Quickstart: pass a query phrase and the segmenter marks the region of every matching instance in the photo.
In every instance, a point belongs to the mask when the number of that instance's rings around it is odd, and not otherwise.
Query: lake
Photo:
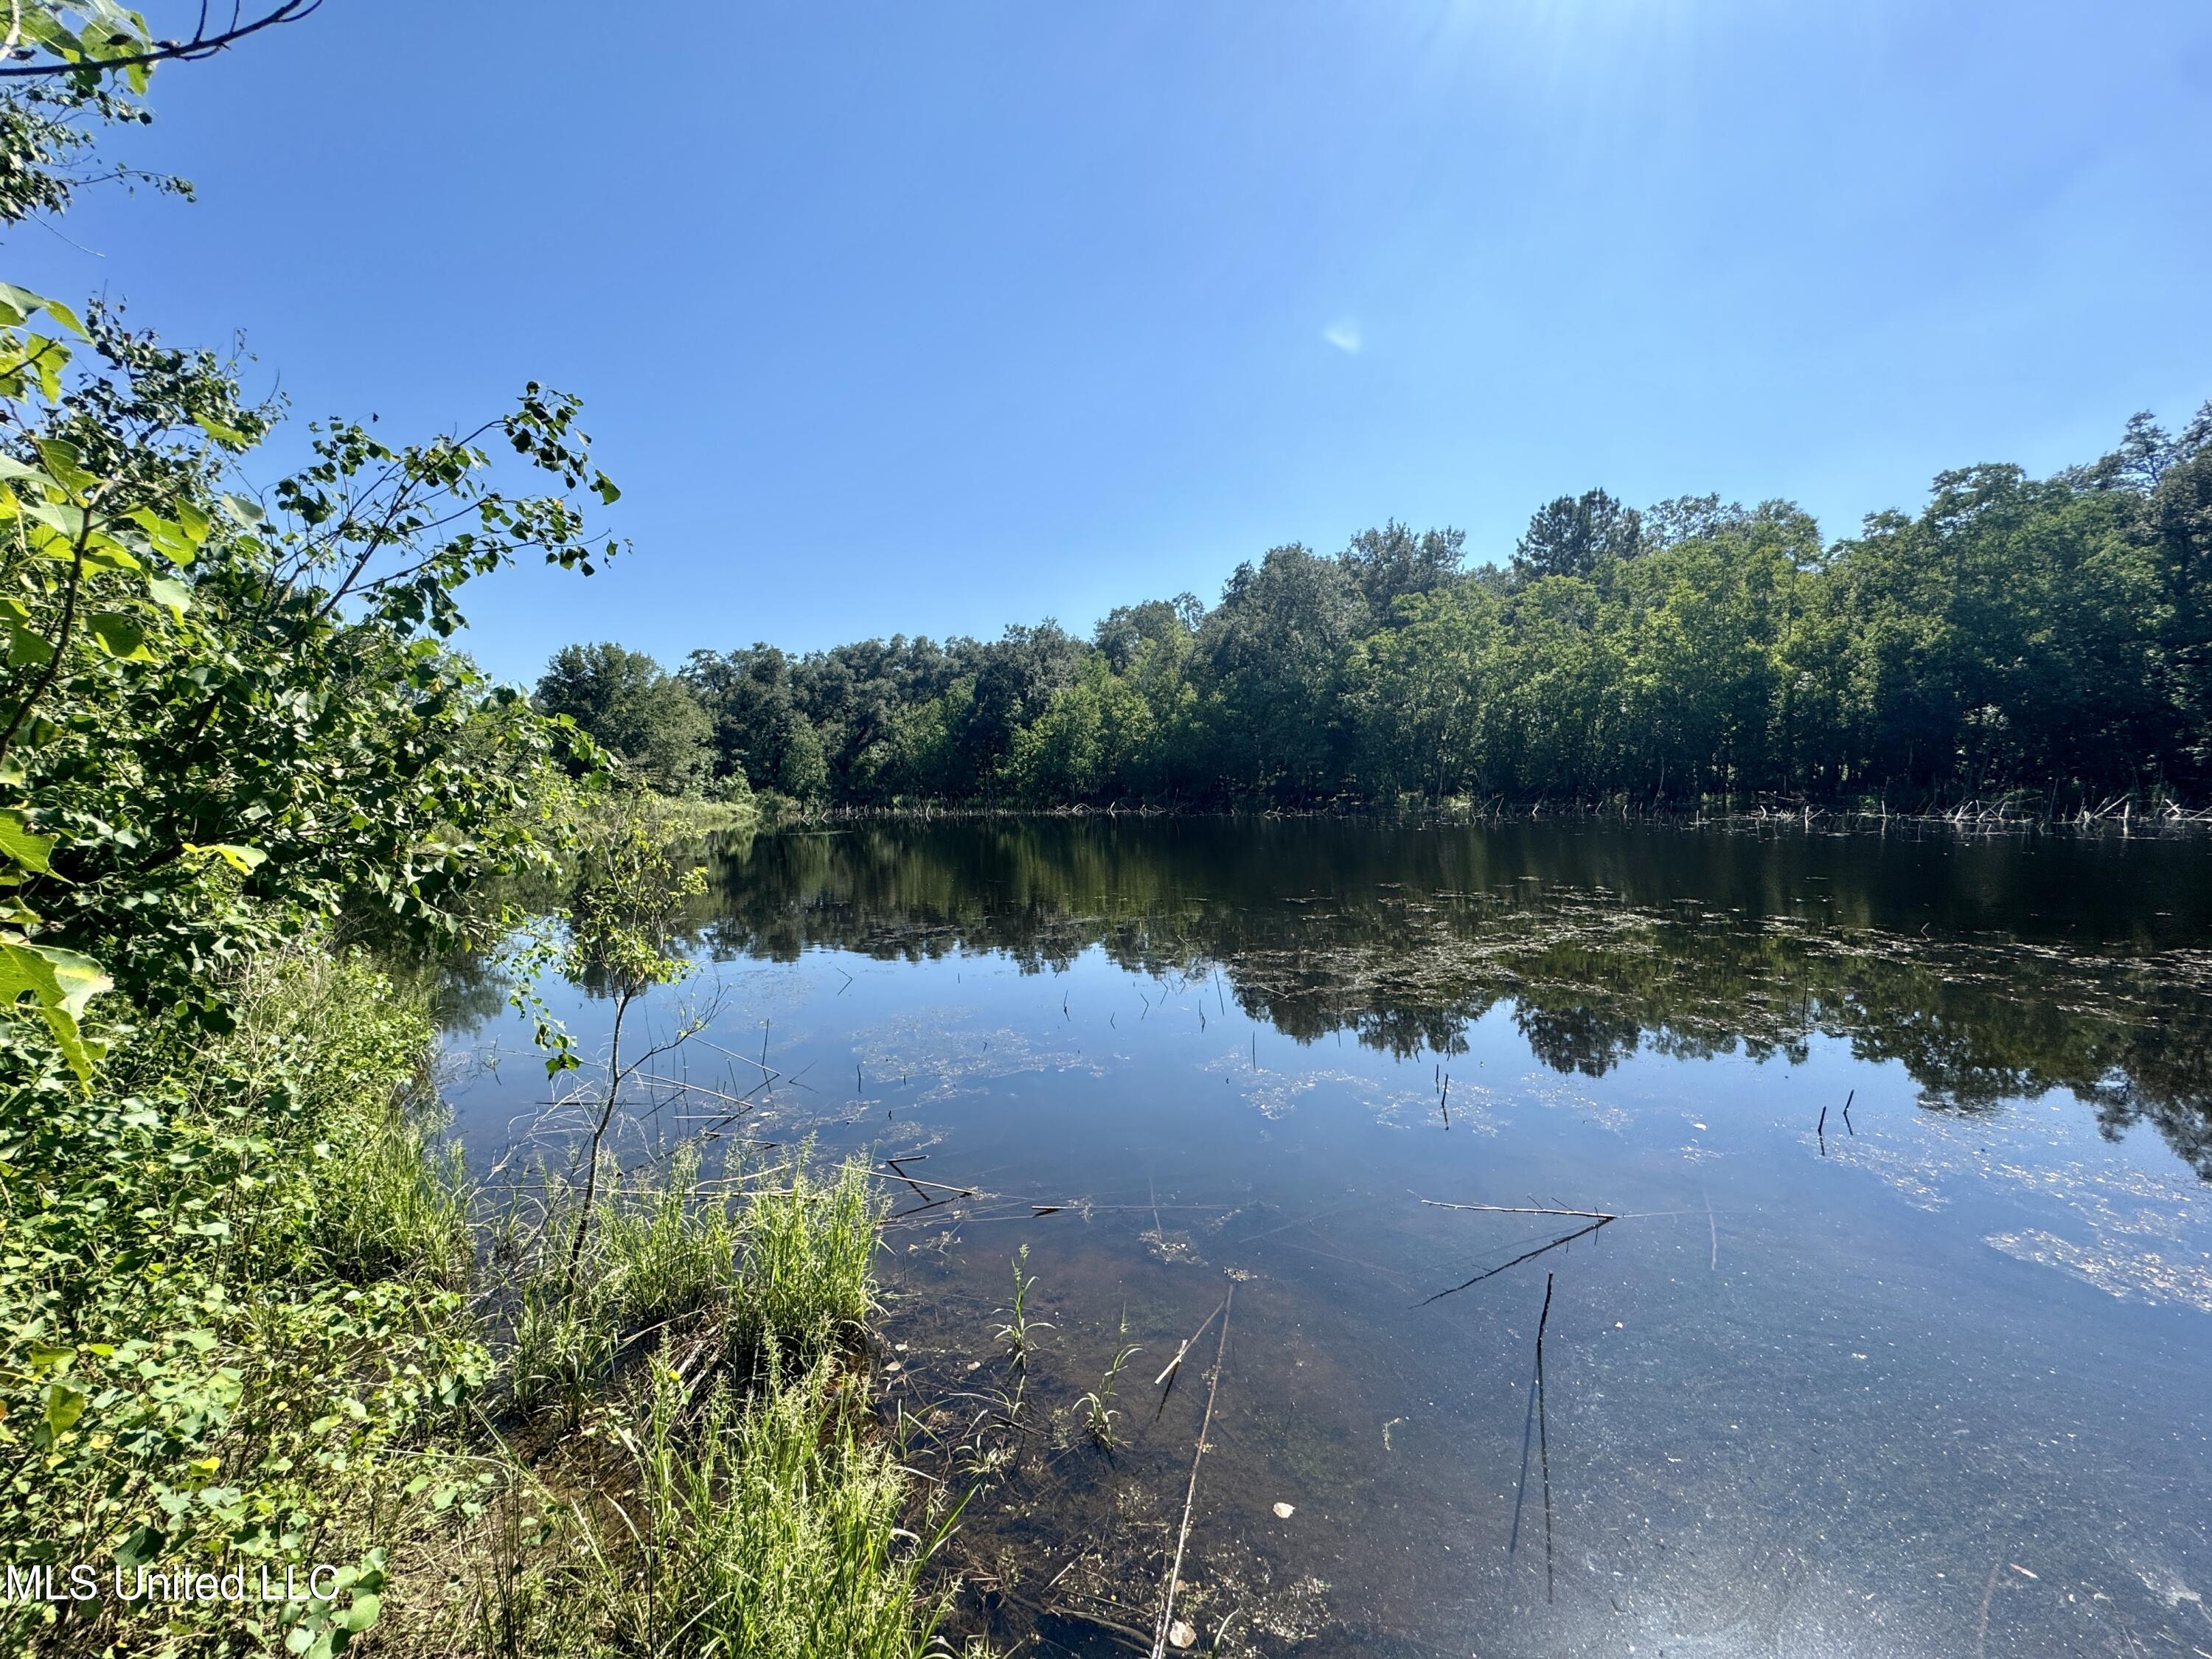
[[[1336,820],[1086,819],[878,823],[720,839],[691,939],[701,972],[655,1007],[718,1005],[702,1039],[662,1064],[694,1082],[623,1139],[632,1160],[696,1132],[757,1161],[801,1144],[876,1158],[895,1212],[884,1234],[880,1403],[921,1470],[975,1490],[951,1549],[966,1573],[957,1626],[1042,1655],[1146,1647],[1189,1503],[1176,1620],[1218,1651],[1316,1656],[2212,1654],[2212,848],[2201,840],[1844,835],[1560,822],[1414,828]],[[513,1152],[545,1091],[526,1027],[479,981],[456,985],[447,1042],[457,1127],[480,1168]],[[1019,1377],[997,1340],[1024,1245],[1036,1348]],[[1125,1346],[1110,1451],[1085,1434],[1083,1401]],[[568,987],[552,1000],[588,1045],[604,1006]],[[1152,1381],[1198,1332],[1168,1386]]]

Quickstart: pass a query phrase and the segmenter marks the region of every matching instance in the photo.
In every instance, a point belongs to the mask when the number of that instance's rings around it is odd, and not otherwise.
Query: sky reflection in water
[[[727,1003],[713,1040],[789,1078],[728,1133],[916,1154],[886,1253],[889,1405],[955,1447],[1005,1370],[992,1342],[1015,1248],[1026,1241],[1051,1332],[1027,1395],[1039,1432],[964,1519],[967,1627],[1042,1638],[1039,1651],[1115,1652],[1115,1625],[1149,1632],[1206,1395],[1195,1360],[1161,1404],[1151,1376],[1238,1283],[1178,1609],[1228,1650],[1316,1654],[2044,1654],[2212,1650],[2212,1452],[2203,1385],[2212,1347],[2212,857],[2203,844],[1753,836],[1574,823],[1415,830],[1325,823],[991,823],[736,837],[713,848],[696,950]],[[458,984],[452,1043],[485,1062],[453,1091],[472,1155],[495,1157],[543,1087],[539,1066],[490,986]],[[1109,1459],[1068,1427],[1113,1352],[1121,1322],[1144,1350],[1121,1381],[1128,1444]],[[1620,1220],[1547,1251],[1582,1219],[1437,1208],[1421,1200],[1618,1213]],[[695,1050],[693,1075],[757,1081],[739,1061]],[[1534,1343],[1551,1274],[1539,1435]],[[665,1115],[629,1147],[696,1126]],[[598,1004],[573,994],[572,1024],[591,1033]]]

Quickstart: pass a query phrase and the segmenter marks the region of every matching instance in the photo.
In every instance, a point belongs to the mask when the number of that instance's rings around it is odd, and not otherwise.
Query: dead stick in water
[[[1529,1213],[1608,1220],[1620,1218],[1617,1213],[1543,1206],[1510,1206],[1475,1204],[1453,1203],[1428,1200],[1412,1194],[1424,1205],[1460,1211],[1502,1213]]]
[[[977,1196],[979,1189],[954,1186],[909,1176],[894,1165],[890,1176],[886,1176],[883,1172],[872,1170],[866,1173],[881,1178],[895,1178],[904,1182],[911,1187],[933,1188],[963,1197]]]
[[[1181,1568],[1190,1526],[1199,1473],[1224,1364],[1235,1285],[1233,1279],[1222,1304],[1222,1328],[1218,1345],[1216,1366],[1210,1385],[1207,1402],[1194,1452],[1175,1555],[1166,1584],[1163,1606],[1156,1627],[1152,1659],[1164,1659]]]
[[[1597,1231],[1615,1218],[1607,1217],[1591,1222],[1589,1225],[1522,1254],[1510,1261],[1481,1273],[1461,1285],[1442,1291],[1414,1305],[1425,1306],[1449,1296],[1458,1293],[1539,1256]]]
[[[1855,1128],[1850,1119],[1850,1107],[1855,1097],[1855,1088],[1847,1093],[1847,1098],[1843,1109],[1843,1116],[1848,1131],[1855,1139]]]
[[[1545,1402],[1544,1338],[1553,1287],[1553,1275],[1547,1273],[1547,1289],[1536,1341],[1537,1406],[1539,1443],[1544,1501],[1547,1605],[1553,1601],[1553,1556],[1551,1492],[1548,1471],[1548,1449]]]
[[[1183,1341],[1169,1364],[1155,1379],[1153,1386],[1159,1387],[1167,1382],[1178,1369],[1190,1347],[1220,1314],[1227,1304],[1225,1297],[1208,1316],[1190,1337]]]

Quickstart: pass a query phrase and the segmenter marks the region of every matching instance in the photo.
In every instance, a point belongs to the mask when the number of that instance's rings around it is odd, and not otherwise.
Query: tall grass
[[[574,1290],[562,1290],[583,1186],[546,1170],[543,1201],[498,1208],[467,1177],[421,1062],[431,1035],[424,1006],[356,959],[305,948],[262,958],[240,991],[237,1028],[194,1055],[199,1070],[163,1132],[194,1152],[185,1175],[145,1180],[199,1240],[192,1293],[220,1288],[224,1316],[206,1355],[181,1346],[133,1404],[130,1376],[85,1371],[90,1404],[161,1455],[112,1446],[60,1472],[38,1514],[91,1513],[104,1492],[133,1522],[161,1492],[207,1485],[207,1469],[298,1530],[278,1559],[389,1560],[372,1641],[396,1659],[650,1655],[664,1659],[915,1659],[929,1644],[944,1602],[924,1588],[929,1551],[899,1523],[921,1506],[891,1449],[876,1439],[854,1347],[873,1309],[872,1261],[883,1209],[860,1161],[818,1173],[809,1146],[784,1164],[706,1175],[696,1145],[646,1171],[603,1170]],[[96,1609],[70,1615],[70,1636],[131,1656],[170,1652],[157,1620]],[[177,1626],[178,1650],[253,1650],[290,1633],[246,1631],[240,1613],[209,1603]],[[214,1511],[186,1534],[206,1553],[232,1537]],[[0,1609],[0,1647],[40,1622],[34,1609]],[[254,1135],[237,1133],[244,1103],[259,1112]]]
[[[745,1211],[742,1313],[738,1329],[742,1340],[806,1358],[829,1352],[844,1337],[863,1328],[872,1307],[871,1264],[883,1208],[860,1160],[847,1161],[831,1181],[811,1177],[803,1156],[793,1163],[788,1188],[757,1194]]]
[[[419,1103],[396,1094],[379,1108],[363,1111],[350,1127],[349,1143],[325,1159],[322,1168],[312,1237],[333,1265],[356,1277],[418,1273],[442,1285],[459,1285],[468,1277],[475,1249],[471,1218],[471,1183],[460,1146],[437,1139],[434,1098]]]
[[[862,1437],[855,1401],[832,1359],[825,1355],[795,1374],[771,1356],[765,1383],[743,1396],[725,1379],[700,1389],[663,1364],[653,1366],[641,1432],[623,1435],[636,1478],[632,1497],[617,1507],[636,1575],[613,1605],[609,1632],[623,1651],[734,1659],[909,1659],[928,1647],[944,1603],[923,1595],[920,1578],[930,1547],[896,1526],[907,1502],[906,1482],[889,1449]]]
[[[512,1401],[526,1414],[552,1409],[574,1419],[622,1368],[683,1338],[711,1335],[725,1364],[750,1374],[773,1356],[805,1364],[836,1352],[864,1327],[872,1307],[871,1263],[883,1207],[858,1159],[824,1179],[809,1170],[810,1144],[786,1166],[751,1172],[763,1185],[740,1203],[730,1182],[702,1182],[700,1148],[687,1144],[659,1167],[623,1175],[608,1165],[598,1184],[603,1189],[571,1283],[564,1255],[549,1246],[574,1235],[577,1193],[557,1184],[536,1231],[541,1248],[526,1254],[512,1324],[509,1374]]]
[[[890,1449],[869,1437],[863,1376],[845,1361],[873,1307],[872,1261],[884,1207],[859,1159],[823,1176],[811,1169],[811,1146],[785,1164],[702,1182],[700,1148],[686,1146],[655,1170],[600,1172],[598,1202],[571,1282],[567,1266],[581,1186],[556,1184],[523,1258],[507,1357],[511,1407],[523,1418],[586,1428],[572,1443],[620,1445],[628,1461],[618,1471],[593,1460],[573,1471],[573,1552],[557,1582],[550,1567],[502,1577],[477,1621],[480,1642],[512,1651],[519,1630],[539,1652],[617,1652],[720,1659],[910,1659],[927,1649],[944,1604],[921,1589],[929,1550],[897,1524],[913,1504],[907,1479]]]
[[[733,1209],[726,1190],[700,1188],[701,1148],[688,1142],[673,1153],[659,1179],[645,1171],[616,1185],[599,1224],[593,1289],[616,1321],[631,1328],[660,1323],[722,1306],[738,1296],[742,1282],[737,1266],[750,1218]]]

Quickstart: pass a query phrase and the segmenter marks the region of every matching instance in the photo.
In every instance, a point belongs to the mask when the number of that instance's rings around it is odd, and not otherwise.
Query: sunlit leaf
[[[49,870],[49,858],[57,839],[32,833],[20,813],[11,810],[0,810],[0,854],[25,868],[42,873]]]
[[[173,578],[155,576],[148,580],[149,596],[156,603],[169,610],[173,616],[180,619],[191,605],[191,591],[188,584]]]
[[[59,1382],[48,1385],[46,1393],[44,1417],[48,1429],[57,1436],[73,1428],[82,1417],[88,1403],[88,1395],[66,1383]]]
[[[265,862],[268,855],[264,851],[248,845],[234,844],[198,844],[186,842],[185,846],[185,852],[195,856],[204,855],[218,857],[242,874],[249,874],[257,867]]]
[[[13,1007],[27,999],[43,1017],[79,1081],[88,1083],[98,1049],[82,1038],[78,1022],[91,998],[111,988],[112,981],[91,958],[63,948],[34,945],[20,937],[0,937],[0,1002]]]

